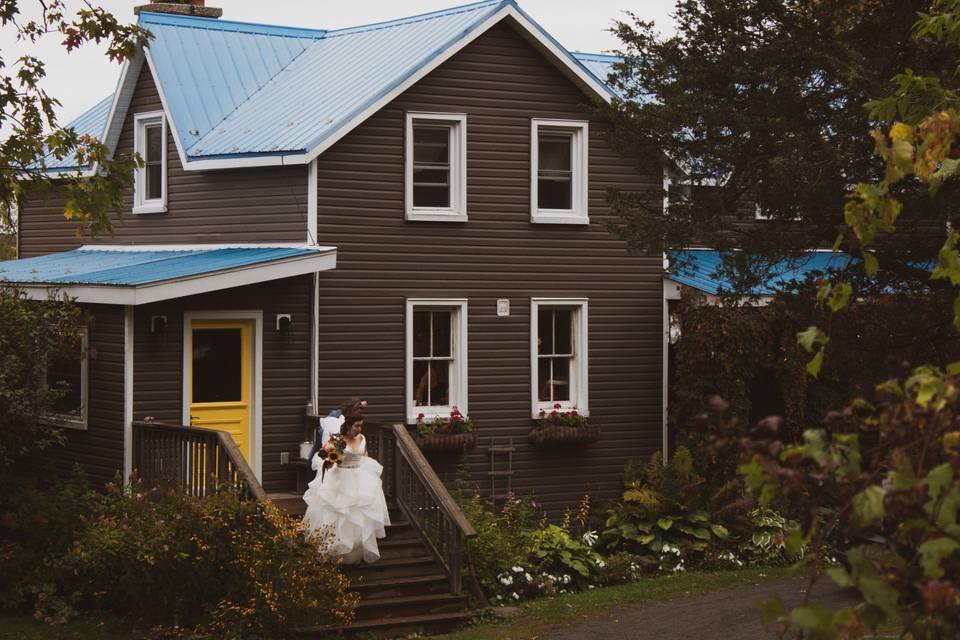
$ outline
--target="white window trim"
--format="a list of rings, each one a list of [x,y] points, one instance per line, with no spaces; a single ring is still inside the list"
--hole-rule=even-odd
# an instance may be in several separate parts
[[[589,186],[588,172],[589,156],[588,146],[589,134],[589,123],[585,121],[542,119],[531,119],[530,168],[530,186],[531,222],[543,224],[589,224],[588,200]],[[573,132],[572,167],[572,209],[567,210],[555,209],[541,209],[538,202],[539,132],[541,127]]]
[[[161,199],[144,199],[146,174],[146,167],[134,169],[134,204],[132,213],[139,214],[165,213],[167,209],[167,123],[163,111],[136,113],[134,119],[134,150],[143,157],[143,146],[145,142],[144,130],[146,126],[159,122],[161,126],[162,143],[161,148]]]
[[[420,112],[407,112],[405,123],[405,219],[409,221],[450,222],[467,222],[467,114]],[[415,121],[431,121],[452,125],[450,157],[451,207],[445,208],[413,207],[413,129]]]
[[[407,424],[415,424],[419,413],[424,413],[424,419],[428,421],[438,416],[448,417],[453,407],[457,407],[464,415],[468,415],[468,336],[467,331],[468,309],[467,299],[459,298],[407,298],[406,303],[405,323],[406,327],[405,371],[406,370],[405,400]],[[452,346],[453,364],[451,368],[450,391],[450,405],[426,407],[415,405],[413,401],[413,311],[424,307],[454,310],[451,331],[454,341]]]
[[[73,415],[67,414],[51,413],[44,416],[45,421],[59,427],[78,430],[87,430],[89,423],[88,417],[89,397],[89,339],[88,330],[84,328],[81,334],[81,414],[79,418]]]
[[[541,306],[548,307],[571,307],[575,309],[573,316],[574,359],[571,368],[570,400],[559,402],[562,411],[576,408],[581,415],[589,416],[588,390],[589,386],[588,375],[589,350],[588,345],[588,298],[531,298],[530,317],[530,361],[531,383],[531,417],[535,419],[539,417],[539,412],[542,408],[548,412],[553,411],[555,402],[543,402],[539,401],[538,384],[539,380],[538,373],[539,362],[538,353],[538,314]]]

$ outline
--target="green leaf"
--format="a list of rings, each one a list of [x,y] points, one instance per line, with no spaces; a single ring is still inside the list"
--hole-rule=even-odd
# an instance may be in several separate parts
[[[778,593],[769,600],[759,602],[759,606],[761,610],[764,625],[768,625],[773,622],[780,622],[785,618],[786,612],[783,602]]]
[[[668,517],[664,517],[657,520],[657,524],[660,528],[664,530],[668,530],[672,528],[674,521]]]
[[[716,537],[722,540],[726,540],[729,536],[729,530],[723,526],[718,524],[714,524],[710,526],[710,529]]]
[[[885,512],[884,505],[885,491],[880,485],[871,485],[853,497],[853,501],[854,517],[860,526],[866,526],[883,519]]]
[[[821,619],[816,610],[810,607],[799,607],[791,611],[790,618],[793,624],[805,631],[813,631],[819,627]]]
[[[850,587],[854,585],[852,578],[842,566],[836,566],[838,567],[833,567],[827,570],[827,575],[832,578],[835,583],[838,587],[845,588]]]
[[[932,579],[936,579],[942,577],[945,573],[941,565],[942,561],[947,558],[960,549],[960,543],[950,538],[942,537],[927,541],[920,545],[918,550],[921,556],[921,564],[924,570],[925,576]]]
[[[811,360],[806,365],[806,370],[809,375],[815,378],[818,377],[822,367],[824,356],[824,350],[821,348]]]
[[[960,362],[951,362],[946,367],[946,371],[949,376],[956,376],[960,375]]]
[[[874,253],[863,251],[863,258],[865,270],[868,275],[875,275],[879,269],[879,263]]]
[[[808,353],[812,352],[816,345],[820,344],[824,344],[828,341],[828,337],[822,330],[817,327],[812,325],[805,330],[797,333],[797,341]]]

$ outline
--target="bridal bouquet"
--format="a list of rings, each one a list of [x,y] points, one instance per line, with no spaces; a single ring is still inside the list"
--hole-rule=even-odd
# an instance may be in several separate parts
[[[323,462],[321,476],[321,480],[325,475],[326,470],[335,465],[341,465],[347,444],[343,436],[339,434],[333,434],[330,438],[320,449],[318,455]]]

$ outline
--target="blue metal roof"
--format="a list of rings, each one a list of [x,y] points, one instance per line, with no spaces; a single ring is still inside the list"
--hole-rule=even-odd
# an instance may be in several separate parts
[[[525,18],[542,37],[557,46],[568,62],[614,94],[605,82],[616,57],[599,54],[571,54],[511,0],[484,0],[468,5],[370,25],[333,30],[311,29],[237,22],[189,16],[142,12],[138,22],[154,35],[148,47],[154,70],[182,149],[190,160],[305,153],[318,146],[443,54],[454,48],[493,15],[508,6]],[[71,123],[78,131],[104,137],[111,102],[109,97]],[[67,168],[68,159],[49,167]]]
[[[227,247],[183,249],[132,250],[104,249],[89,247],[32,258],[0,262],[0,282],[8,284],[29,285],[98,285],[134,287],[284,260],[315,255],[330,249],[305,247]]]
[[[603,54],[576,52],[571,54],[584,65],[592,74],[609,87],[607,80],[609,75],[613,72],[614,65],[622,62],[622,58],[618,56]]]
[[[113,93],[100,101],[91,108],[67,124],[64,128],[73,128],[79,136],[90,135],[102,140],[113,99]],[[45,170],[65,171],[77,168],[75,155],[71,154],[59,159],[49,154],[44,158]]]
[[[304,152],[321,142],[475,28],[500,7],[500,0],[487,0],[464,7],[366,26],[329,31],[267,81],[259,91],[236,109],[224,110],[215,127],[201,129],[201,137],[185,139],[186,154],[192,158],[211,158],[253,153]],[[176,73],[160,62],[157,70],[162,77]],[[216,29],[217,21],[197,19],[211,30]],[[193,58],[177,47],[173,51],[173,57]],[[217,101],[207,100],[205,106],[212,111],[219,105]],[[167,78],[161,77],[168,96]],[[178,120],[177,127],[186,136]],[[151,53],[158,47],[154,42]]]
[[[670,269],[666,277],[680,284],[692,287],[709,294],[715,295],[733,290],[733,282],[719,271],[723,260],[723,253],[715,250],[689,250],[669,253]],[[744,293],[748,295],[769,296],[791,288],[793,282],[802,282],[810,274],[843,268],[851,258],[846,254],[837,254],[827,251],[815,251],[793,259],[779,261],[770,268],[768,281]]]

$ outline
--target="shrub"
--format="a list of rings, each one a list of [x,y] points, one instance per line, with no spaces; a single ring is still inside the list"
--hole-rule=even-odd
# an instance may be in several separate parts
[[[504,586],[499,576],[511,574],[511,569],[525,562],[528,553],[530,537],[539,524],[531,501],[509,495],[502,508],[497,508],[492,502],[482,499],[479,493],[474,493],[467,499],[462,501],[464,513],[477,532],[477,536],[470,542],[469,552],[480,584],[489,595],[501,592]]]
[[[659,453],[653,455],[645,467],[639,469],[630,465],[625,472],[625,488],[621,502],[609,507],[599,543],[602,548],[613,551],[624,551],[658,560],[655,565],[661,570],[683,570],[692,562],[699,562],[711,545],[718,545],[730,536],[725,527],[712,521],[708,512],[704,509],[703,480],[693,469],[693,461],[689,451],[681,446],[665,466]]]
[[[324,552],[328,541],[307,531],[298,519],[281,513],[274,505],[245,500],[231,490],[199,500],[167,489],[143,491],[135,486],[125,490],[111,485],[105,494],[86,494],[82,502],[86,513],[59,528],[63,536],[35,554],[40,560],[36,570],[23,572],[13,595],[20,594],[20,604],[32,604],[39,618],[56,621],[77,612],[111,614],[120,617],[135,615],[138,624],[186,628],[224,638],[254,637],[285,632],[292,627],[324,621],[349,622],[357,605],[356,596],[346,591],[350,584]],[[65,488],[50,494],[49,504],[59,504],[67,494]],[[49,498],[41,494],[39,503],[31,505],[43,513]]]

